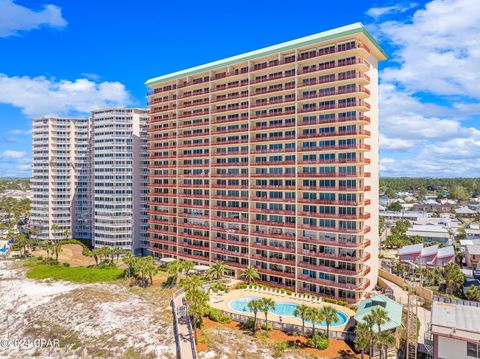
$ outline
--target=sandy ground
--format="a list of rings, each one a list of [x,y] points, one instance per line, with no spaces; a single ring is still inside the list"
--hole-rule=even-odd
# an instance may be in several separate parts
[[[293,358],[360,358],[360,354],[356,354],[353,350],[346,342],[338,340],[330,340],[329,347],[325,350],[319,350],[304,347],[307,338],[300,336],[290,336],[278,330],[274,330],[270,331],[268,339],[256,338],[249,333],[243,332],[238,322],[233,321],[228,324],[218,324],[204,317],[204,326],[202,330],[198,331],[198,343],[197,348],[200,359],[223,358],[227,359],[246,358]],[[275,345],[282,342],[289,342],[297,347],[288,349],[281,354],[275,351]],[[364,358],[368,358],[367,354]]]
[[[82,253],[83,247],[77,244],[64,244],[62,248],[58,258],[61,263],[68,262],[72,266],[86,266],[95,265],[95,261],[94,258],[85,256]],[[33,252],[32,255],[36,256],[40,256],[47,257],[47,254],[45,250],[40,249]]]
[[[99,358],[175,358],[175,349],[171,312],[169,306],[171,293],[159,287],[144,289],[136,288],[132,289],[116,284],[75,284],[67,282],[36,281],[25,278],[25,270],[19,261],[0,261],[0,340],[5,339],[58,339],[60,346],[55,348],[45,346],[39,349],[32,345],[24,345],[20,346],[12,344],[8,347],[0,346],[0,358]]]

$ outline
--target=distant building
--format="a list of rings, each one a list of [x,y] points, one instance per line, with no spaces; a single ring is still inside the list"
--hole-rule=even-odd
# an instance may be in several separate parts
[[[436,202],[434,203],[425,203],[415,204],[414,206],[414,210],[419,211],[424,211],[440,213],[447,213],[451,211],[451,205],[447,204],[441,204]]]
[[[473,210],[466,206],[465,206],[455,209],[455,213],[460,217],[465,218],[475,218],[475,217],[480,214],[477,211]]]
[[[69,237],[84,239],[90,239],[91,235],[90,170],[90,153],[89,142],[90,124],[88,118],[70,118],[47,117],[32,119],[32,172],[31,189],[33,195],[31,209],[31,225],[40,231],[36,236],[41,239],[63,239]]]
[[[410,211],[398,211],[400,212],[392,211],[382,211],[379,213],[381,217],[384,217],[387,222],[389,222],[393,223],[399,220],[406,220],[410,222],[415,222],[422,218],[428,219],[432,216],[428,213],[426,212]]]
[[[477,268],[480,258],[480,245],[476,244],[477,245],[466,245],[465,248],[465,260],[467,267],[473,270]]]
[[[480,239],[480,229],[476,228],[465,228],[466,235],[466,239],[473,240],[475,240]]]
[[[442,358],[447,359],[480,358],[480,303],[444,298],[435,297],[432,304],[431,319],[431,342],[433,349],[433,358],[438,359]]]
[[[448,231],[445,227],[438,225],[414,225],[408,229],[406,235],[410,237],[418,236],[422,238],[424,242],[431,242],[446,243],[450,241],[450,235]]]
[[[403,247],[399,250],[400,262],[412,262],[422,266],[443,266],[449,263],[455,263],[455,254],[453,246],[450,246],[441,248],[437,245],[423,247],[423,244],[416,244]]]

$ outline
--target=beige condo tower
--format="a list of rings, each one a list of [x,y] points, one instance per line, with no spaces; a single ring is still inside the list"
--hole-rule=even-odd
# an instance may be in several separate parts
[[[375,286],[378,272],[378,61],[386,59],[386,55],[362,24],[353,24],[148,80],[150,115],[148,129],[149,175],[149,250],[157,257],[175,257],[209,265],[218,260],[224,261],[237,277],[249,265],[257,268],[262,282],[296,291],[333,297],[355,303]]]

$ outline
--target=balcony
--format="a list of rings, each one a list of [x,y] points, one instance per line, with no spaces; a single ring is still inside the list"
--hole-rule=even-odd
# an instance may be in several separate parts
[[[172,231],[166,230],[156,229],[149,227],[147,230],[147,232],[156,234],[160,234],[176,236],[177,234],[177,232],[176,231]]]
[[[300,198],[302,199],[298,199],[298,203],[315,204],[338,205],[336,206],[357,206],[361,205],[361,201],[345,201],[335,200],[315,199],[310,199]]]
[[[303,178],[338,178],[338,177],[342,178],[347,177],[354,178],[358,178],[367,177],[360,173],[348,172],[319,172],[321,173],[315,172],[307,172],[305,173],[301,172],[303,173],[298,173],[298,177]]]
[[[277,190],[287,190],[294,191],[296,190],[296,186],[283,186],[265,185],[266,186],[258,185],[253,185],[252,184],[251,189],[270,190],[270,189]]]
[[[248,253],[244,253],[237,251],[230,250],[217,248],[212,248],[210,252],[224,255],[234,256],[235,257],[248,258]]]
[[[175,96],[170,96],[166,98],[154,99],[148,102],[148,106],[150,106],[159,103],[174,101],[176,100],[176,96],[174,95]]]
[[[272,263],[283,264],[294,266],[295,266],[295,260],[293,259],[289,259],[274,257],[267,257],[259,255],[252,254],[251,257],[252,259],[268,263]]]
[[[310,52],[298,55],[298,61],[304,61],[310,59],[343,52],[357,49],[361,49],[367,51],[365,52],[370,53],[368,47],[360,43],[355,43],[355,46],[348,46],[336,45],[338,46],[333,45],[323,49],[311,51]]]
[[[248,220],[249,219],[237,217],[239,218],[234,217],[220,216],[212,215],[212,220],[218,220],[231,223],[248,223]]]
[[[307,256],[318,258],[335,260],[340,261],[346,262],[361,263],[365,262],[370,258],[370,254],[366,253],[362,256],[356,256],[358,257],[343,255],[339,255],[319,252],[307,250],[298,250],[298,255]]]
[[[287,111],[281,111],[268,113],[264,114],[252,115],[250,117],[251,119],[268,118],[284,116],[288,115],[295,114],[295,110],[291,110]]]
[[[252,93],[249,95],[252,97],[265,94],[271,93],[284,91],[291,90],[295,89],[295,85],[284,84],[286,85],[277,88],[262,90],[257,89]]]
[[[254,143],[257,142],[264,142],[268,141],[275,142],[290,140],[297,138],[294,136],[296,135],[291,135],[287,136],[283,136],[267,137],[262,137],[254,138],[250,141]]]
[[[288,103],[295,102],[295,98],[291,98],[293,99],[286,99],[271,101],[258,102],[252,103],[250,107],[252,108],[256,108],[260,107],[269,106],[277,104]]]
[[[367,124],[371,123],[370,122],[370,117],[366,116],[351,116],[347,117],[339,117],[323,119],[319,119],[311,121],[310,120],[306,121],[301,121],[298,126],[308,126],[322,124],[340,123],[349,122],[363,122]]]
[[[351,136],[370,136],[370,131],[366,130],[352,130],[348,131],[343,131],[327,132],[323,132],[311,134],[299,135],[298,138],[300,139],[315,138],[330,137]]]
[[[231,245],[247,247],[249,246],[248,242],[237,241],[233,240],[226,239],[218,237],[214,238],[212,238],[211,241],[214,242],[223,244],[227,245]]]
[[[262,220],[253,220],[252,218],[251,223],[253,224],[257,224],[274,227],[280,227],[295,228],[295,223],[281,222],[270,221]]]
[[[309,212],[305,212],[301,211],[296,213],[298,216],[302,216],[318,218],[349,219],[368,219],[365,217],[369,217],[369,214],[345,214],[325,213]]]
[[[191,254],[179,251],[178,253],[178,257],[187,258],[199,261],[209,262],[209,257],[208,255],[206,256]],[[208,252],[208,249],[207,250]]]
[[[240,105],[227,107],[218,109],[212,110],[212,114],[215,113],[215,114],[219,113],[230,112],[236,111],[248,108],[250,106],[247,104],[243,104],[245,105]]]
[[[209,93],[209,89],[204,89],[204,90],[192,92],[191,93],[183,94],[177,97],[180,99],[185,98],[198,96],[202,95],[207,94]]]
[[[213,124],[230,123],[245,121],[248,121],[249,119],[249,118],[248,114],[242,115],[243,115],[237,118],[230,118],[220,119],[216,119],[212,121]]]
[[[149,246],[148,249],[149,250],[156,253],[163,254],[168,254],[173,256],[177,256],[177,252],[172,250],[164,249],[152,246]]]
[[[147,94],[149,96],[156,95],[156,94],[165,92],[172,91],[176,90],[176,85],[169,85],[162,88],[157,88],[151,91],[148,91]]]
[[[305,164],[309,165],[316,164],[367,164],[371,162],[368,159],[364,158],[365,159],[355,158],[344,158],[328,159],[324,159],[318,158],[320,159],[306,160],[298,160],[297,164]]]
[[[208,245],[206,246],[199,244],[188,243],[188,242],[179,241],[178,244],[179,247],[189,248],[189,249],[205,251],[209,251],[209,247]]]
[[[251,174],[251,177],[256,178],[272,178],[270,177],[277,178],[289,178],[297,176],[294,174],[296,173],[254,173],[256,174]]]
[[[340,283],[335,281],[331,281],[318,278],[313,278],[309,276],[304,275],[300,275],[299,274],[298,279],[306,282],[318,284],[329,287],[334,287],[338,288],[351,290],[360,291],[364,289],[369,286],[370,281],[367,279],[364,283],[354,284]]]
[[[307,108],[299,109],[298,112],[299,114],[305,113],[318,112],[330,110],[335,109],[341,109],[353,107],[358,107],[356,106],[367,108],[365,109],[369,110],[371,105],[362,100],[357,100],[355,101],[351,101],[342,103],[338,103],[329,105],[321,106],[314,106]]]
[[[219,232],[222,233],[238,235],[247,235],[249,234],[249,230],[231,229],[214,226],[210,229],[213,231]]]
[[[370,227],[367,226],[363,229],[338,228],[332,227],[314,226],[312,225],[298,224],[298,228],[301,229],[312,230],[328,232],[352,234],[364,234],[370,232]]]
[[[349,270],[338,268],[326,266],[317,265],[306,262],[301,261],[298,263],[298,267],[303,268],[305,268],[315,270],[320,272],[336,274],[344,275],[349,276],[356,276],[365,275],[366,270],[368,269],[359,270],[361,269],[355,270]]]
[[[183,88],[196,85],[207,83],[209,82],[209,78],[203,79],[205,78],[201,78],[199,79],[195,79],[191,81],[187,82],[183,82],[183,83],[178,85],[178,88]]]
[[[248,208],[241,207],[227,206],[220,206],[216,205],[218,206],[211,206],[212,209],[224,211],[245,212],[248,212]]]
[[[365,144],[346,144],[348,145],[324,146],[308,147],[304,147],[298,148],[298,152],[318,151],[339,150],[347,150],[345,149],[354,150],[370,150],[372,146]]]
[[[261,154],[278,153],[282,153],[295,152],[295,148],[282,148],[280,149],[274,149],[256,150],[251,150],[250,153],[253,154]]]
[[[344,81],[351,80],[361,80],[360,82],[366,84],[370,83],[370,77],[367,75],[363,73],[355,73],[355,74],[332,76],[331,78],[327,78],[320,80],[314,79],[316,80],[305,81],[301,84],[298,84],[297,87],[300,88],[308,87],[327,84],[331,84],[331,83]]]
[[[262,274],[264,274],[276,276],[293,279],[295,278],[295,273],[292,273],[280,271],[266,269],[258,267],[257,266],[257,271]]]
[[[236,128],[232,129],[227,129],[219,130],[217,129],[212,131],[212,135],[220,134],[224,134],[240,132],[248,132],[249,129],[247,128]]]
[[[343,60],[338,60],[338,62],[333,64],[319,65],[314,65],[313,67],[306,69],[301,69],[298,74],[300,77],[300,75],[309,74],[342,67],[356,65],[363,65],[365,66],[364,70],[366,71],[370,68],[370,64],[365,60],[361,58],[357,58],[355,59]]]
[[[189,128],[194,127],[207,126],[209,125],[209,121],[208,120],[206,121],[196,123],[192,123],[180,125],[179,124],[178,128]]]
[[[268,82],[271,81],[285,78],[294,77],[295,75],[295,73],[291,73],[287,74],[282,73],[281,75],[267,75],[267,77],[252,80],[251,83],[251,84],[255,84]]]
[[[254,72],[264,70],[264,69],[276,67],[288,64],[294,64],[295,62],[295,58],[290,58],[292,59],[274,60],[273,60],[268,63],[257,64],[250,68],[250,72]]]
[[[286,253],[295,253],[295,248],[291,247],[287,247],[271,246],[267,244],[253,242],[250,246],[254,248],[255,248],[272,251]],[[295,238],[294,238],[291,240],[295,240]]]
[[[248,81],[243,83],[240,82],[232,84],[217,85],[214,90],[210,91],[213,93],[214,93],[227,90],[230,89],[248,86],[249,85]]]
[[[322,240],[315,238],[308,237],[298,236],[298,241],[313,244],[328,246],[346,248],[363,248],[367,247],[371,244],[371,240],[364,240],[360,242],[352,242],[338,241]],[[301,252],[301,250],[298,251]]]
[[[263,238],[268,238],[281,239],[286,240],[295,241],[295,235],[287,234],[283,233],[265,232],[258,231],[252,230],[251,232],[251,236],[255,236]],[[295,251],[294,248],[293,251]]]
[[[216,103],[228,101],[236,99],[248,97],[249,96],[248,92],[247,94],[240,94],[232,96],[216,96],[218,97],[210,102],[212,103]]]
[[[180,119],[192,117],[199,116],[209,115],[209,111],[207,109],[206,111],[198,112],[183,114],[179,115],[178,118]]]
[[[248,174],[229,173],[218,173],[216,174],[212,174],[211,177],[214,178],[248,178]]]
[[[200,101],[187,103],[185,103],[185,102],[177,107],[180,109],[185,108],[189,108],[198,106],[202,105],[209,104],[209,100],[208,98]]]
[[[295,122],[291,122],[291,123],[280,124],[270,125],[261,125],[255,124],[257,125],[250,130],[253,132],[258,131],[262,131],[267,130],[281,128],[295,127]]]

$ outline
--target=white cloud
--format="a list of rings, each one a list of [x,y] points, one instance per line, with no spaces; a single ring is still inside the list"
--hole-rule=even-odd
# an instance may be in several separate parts
[[[38,28],[42,26],[47,26],[57,28],[62,28],[67,25],[67,21],[62,17],[61,10],[58,6],[49,4],[44,6],[42,10],[38,11],[33,10],[15,3],[14,0],[0,0],[0,37],[6,37],[18,34],[21,31],[26,31]]]
[[[31,135],[32,131],[31,129],[27,130],[17,129],[13,129],[6,132],[9,134],[14,135]]]
[[[4,150],[0,155],[1,158],[6,159],[18,159],[23,158],[26,156],[26,152],[24,151],[8,150]]]
[[[399,66],[386,68],[382,74],[383,81],[395,82],[409,90],[418,91],[425,91],[440,95],[452,95],[469,96],[480,100],[480,71],[478,71],[480,59],[480,1],[464,0],[433,0],[425,5],[425,8],[417,10],[409,21],[386,21],[375,26],[380,35],[397,47],[392,59],[398,62]]]
[[[109,107],[122,107],[130,104],[132,99],[122,83],[118,82],[104,82],[98,83],[85,79],[77,79],[73,81],[50,79],[42,76],[32,78],[27,76],[19,77],[18,76],[10,77],[4,74],[0,74],[0,103],[10,104],[19,108],[28,116],[62,115],[66,115],[74,113],[86,113],[94,109]]]
[[[417,6],[416,2],[409,4],[403,4],[405,5],[400,4],[392,5],[393,6],[377,7],[371,8],[367,11],[367,15],[372,16],[370,17],[376,18],[389,14],[397,13],[401,13],[409,10]]]

